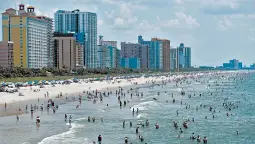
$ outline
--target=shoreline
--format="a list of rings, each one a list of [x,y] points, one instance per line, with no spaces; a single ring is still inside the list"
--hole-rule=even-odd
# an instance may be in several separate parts
[[[3,101],[0,102],[0,117],[12,116],[26,114],[25,106],[28,105],[28,109],[29,109],[31,104],[35,104],[38,106],[42,104],[45,106],[47,105],[49,99],[52,99],[57,105],[61,105],[69,103],[75,101],[71,98],[75,97],[76,100],[78,100],[78,96],[81,95],[82,99],[87,98],[87,93],[83,93],[83,91],[91,91],[96,90],[99,92],[106,91],[107,89],[114,92],[116,90],[120,87],[127,89],[125,88],[130,88],[134,87],[136,88],[142,86],[147,83],[146,82],[147,78],[142,81],[139,79],[141,78],[136,78],[135,81],[130,82],[124,79],[120,79],[123,83],[116,83],[112,84],[112,82],[107,84],[108,85],[104,85],[98,86],[101,84],[106,82],[107,81],[92,83],[84,83],[84,82],[80,84],[74,83],[69,84],[71,85],[56,85],[56,87],[52,87],[51,90],[47,89],[47,84],[45,88],[41,88],[39,92],[34,92],[30,91],[28,97],[24,96],[20,96],[14,97],[14,95],[19,93],[10,94],[4,92],[4,94],[11,95],[8,99],[6,111],[5,110]],[[67,88],[69,87],[74,88],[68,92],[68,94],[66,90],[61,97],[58,97],[58,93],[61,93],[62,88],[68,89]],[[43,96],[46,89],[50,91],[48,92],[53,94],[49,94],[49,97],[47,97]],[[24,92],[30,88],[26,87],[25,87],[20,90]],[[25,99],[16,100],[13,100],[13,98],[18,98],[21,97]],[[40,96],[34,97],[30,96],[35,94],[37,94]],[[39,87],[38,86],[32,86],[34,90],[35,89]],[[88,85],[92,87],[84,87]],[[84,86],[82,91],[81,87]],[[77,85],[81,86],[77,88]],[[18,111],[20,107],[21,111]],[[133,84],[137,82],[138,83],[138,84]],[[138,82],[139,80],[141,82],[139,83]],[[68,98],[68,100],[65,99]],[[38,101],[39,98],[39,103]]]
[[[48,99],[52,99],[58,103],[64,104],[69,102],[68,100],[66,103],[65,97],[69,98],[81,95],[82,96],[87,95],[82,91],[90,91],[95,90],[102,91],[107,89],[117,89],[120,87],[128,87],[137,86],[145,84],[149,81],[152,86],[159,82],[165,81],[167,80],[174,81],[177,79],[192,77],[196,75],[198,76],[201,75],[209,73],[184,73],[170,76],[160,75],[147,77],[143,77],[127,79],[116,79],[112,80],[96,81],[91,83],[87,83],[83,82],[81,84],[77,83],[72,83],[69,85],[56,84],[56,87],[52,87],[51,85],[45,85],[45,88],[39,88],[39,86],[25,87],[21,87],[19,91],[25,95],[23,96],[18,96],[18,93],[11,94],[4,92],[0,93],[0,98],[2,99],[0,102],[0,117],[7,116],[20,115],[25,113],[25,106],[28,105],[28,108],[32,104],[38,104],[38,99],[45,104],[47,104]],[[4,103],[7,103],[7,108],[8,112],[5,112]],[[56,97],[62,92],[62,97],[58,98]],[[46,93],[48,93],[50,97],[45,97]],[[33,92],[33,90],[37,90],[41,90],[37,92]],[[152,81],[157,82],[153,85]],[[21,108],[21,112],[18,111],[19,108]],[[219,73],[224,73],[223,71]],[[215,72],[211,73],[212,74]]]

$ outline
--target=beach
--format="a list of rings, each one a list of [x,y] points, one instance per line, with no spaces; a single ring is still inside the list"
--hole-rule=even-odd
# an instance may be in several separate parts
[[[55,99],[60,103],[66,103],[65,98],[67,97],[69,98],[75,96],[82,95],[86,95],[82,92],[84,91],[93,90],[97,90],[99,91],[105,89],[118,89],[118,87],[132,86],[132,83],[144,84],[147,81],[153,80],[149,78],[147,79],[143,78],[137,79],[138,78],[133,78],[130,82],[124,79],[116,80],[102,81],[104,82],[98,81],[94,81],[93,83],[89,82],[73,83],[69,85],[56,84],[54,88],[52,85],[45,85],[44,88],[40,88],[40,86],[34,86],[22,87],[18,90],[25,96],[19,96],[19,93],[0,93],[0,99],[1,97],[0,106],[4,106],[5,103],[9,104],[8,111],[0,111],[0,116],[6,116],[10,115],[23,114],[24,112],[24,106],[27,104],[31,104],[38,103],[38,99],[42,101],[47,103],[48,99]],[[61,94],[62,92],[62,97],[60,98],[56,98]],[[18,110],[19,108],[23,109],[20,113]],[[35,91],[33,90],[41,90],[39,91],[33,92]],[[44,97],[46,96],[48,92],[48,96]]]
[[[47,104],[48,99],[52,99],[60,106],[54,115],[51,109],[48,111],[35,111],[32,119],[29,112],[19,116],[20,120],[16,121],[15,115],[9,114],[0,118],[0,139],[4,144],[35,143],[45,144],[54,143],[78,143],[90,144],[94,141],[97,141],[97,136],[102,134],[103,140],[102,144],[124,144],[124,137],[128,137],[129,142],[145,144],[193,143],[197,142],[189,139],[193,132],[202,137],[207,136],[209,143],[237,144],[242,143],[249,144],[254,143],[253,135],[255,134],[253,128],[255,126],[254,107],[255,98],[253,97],[255,77],[254,73],[246,74],[235,72],[227,73],[196,73],[171,75],[165,76],[143,77],[131,79],[116,79],[114,84],[108,81],[88,83],[73,83],[69,85],[56,85],[56,87],[47,86],[38,92],[31,91],[30,88],[21,88],[22,93],[26,96],[19,96],[16,94],[1,95],[1,108],[5,102],[13,106],[12,111],[19,107],[24,108],[25,104],[39,104],[43,103]],[[85,99],[84,91],[90,91],[97,90],[103,92],[107,92],[112,91],[109,97],[104,97],[102,102],[98,101],[94,104],[92,100]],[[139,123],[144,123],[147,118],[150,122],[150,126],[144,128],[140,126],[138,133],[146,139],[142,143],[134,132]],[[179,133],[179,129],[173,128],[173,121],[177,121],[179,126],[189,118],[188,129],[183,129],[183,133]],[[125,95],[120,95],[121,101],[128,101],[127,105],[120,107],[115,91],[120,89],[121,86]],[[238,108],[234,108],[230,111],[223,107],[222,104],[227,97],[230,103],[238,104]],[[72,115],[73,120],[71,125],[64,121],[64,114]],[[38,114],[42,120],[39,128],[35,123],[35,118]],[[77,107],[79,94],[84,97],[78,109]],[[88,122],[88,116],[96,118],[95,122]],[[61,98],[56,98],[61,91],[64,96]],[[213,107],[216,112],[210,112],[208,107]],[[140,111],[132,114],[133,107],[136,111],[137,107]],[[160,129],[155,129],[156,122],[160,125]],[[45,97],[45,92],[49,92],[49,98]],[[185,95],[181,95],[181,91],[185,91]],[[123,127],[124,119],[127,126]],[[133,123],[132,127],[129,126],[129,122]],[[146,83],[149,81],[156,81],[153,83]],[[77,100],[71,100],[74,96]],[[232,114],[226,117],[226,113]],[[240,134],[236,135],[237,129]],[[36,89],[39,87],[34,87],[31,89]],[[131,87],[134,92],[130,92]],[[194,122],[190,120],[194,118]],[[179,139],[176,135],[180,135]],[[200,98],[199,94],[203,95]],[[133,94],[131,99],[131,93]]]

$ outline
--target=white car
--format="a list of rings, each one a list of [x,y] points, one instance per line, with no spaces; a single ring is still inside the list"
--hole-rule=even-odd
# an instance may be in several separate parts
[[[17,92],[19,90],[14,86],[16,85],[11,84],[13,85],[8,85],[5,89],[5,91],[10,93]]]

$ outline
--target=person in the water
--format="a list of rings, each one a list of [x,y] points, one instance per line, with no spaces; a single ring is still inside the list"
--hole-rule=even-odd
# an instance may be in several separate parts
[[[157,130],[158,128],[159,130],[159,124],[157,122],[155,126]]]
[[[67,121],[67,114],[65,114],[65,121]]]
[[[100,135],[99,134],[98,139],[99,144],[101,144],[102,140],[102,136]]]
[[[129,138],[125,137],[125,144],[128,144],[128,139]]]
[[[207,144],[207,137],[204,137],[203,142],[205,144]]]
[[[36,124],[40,124],[40,117],[38,115],[36,119]]]
[[[72,116],[70,114],[69,119],[69,124],[71,124],[72,120]]]
[[[139,127],[137,127],[136,130],[136,134],[140,133],[139,132]]]

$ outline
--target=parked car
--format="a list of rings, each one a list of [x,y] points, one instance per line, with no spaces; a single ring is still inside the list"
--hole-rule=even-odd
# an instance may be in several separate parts
[[[5,89],[5,91],[10,93],[17,92],[18,92],[17,86],[16,88],[15,85],[11,84],[12,85],[8,85]]]

